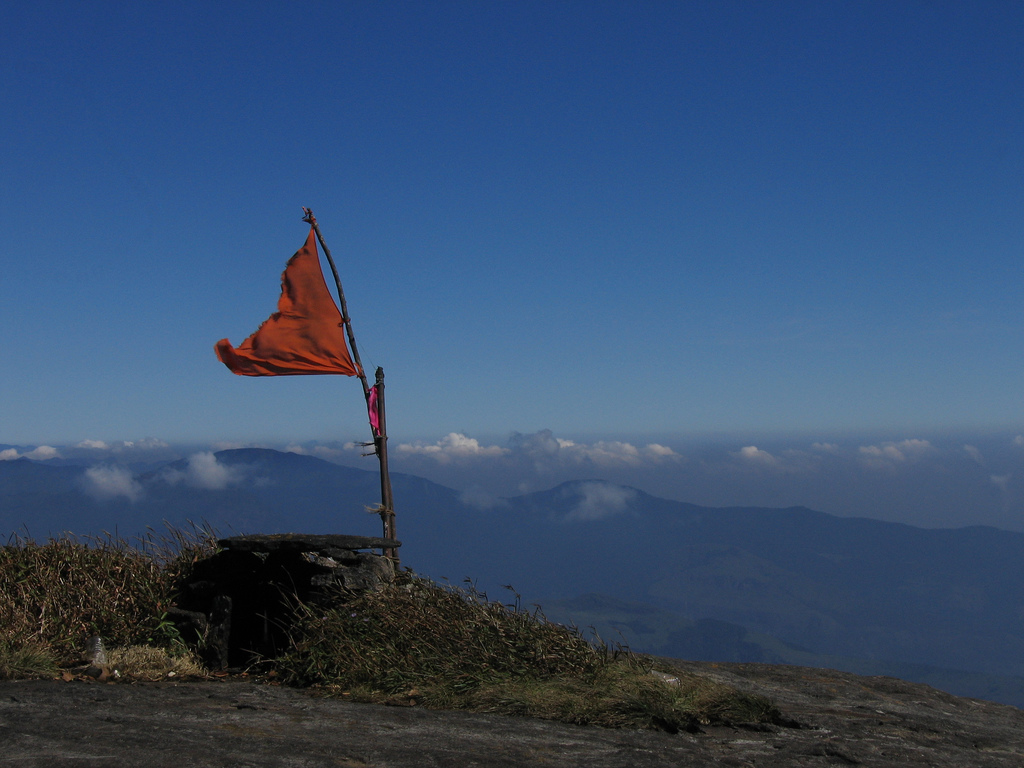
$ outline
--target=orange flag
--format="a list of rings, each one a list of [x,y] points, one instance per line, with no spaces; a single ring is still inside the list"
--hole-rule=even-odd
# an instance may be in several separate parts
[[[288,262],[281,281],[282,287],[277,310],[257,330],[237,348],[233,348],[227,338],[216,343],[215,351],[219,359],[235,374],[253,376],[323,374],[360,375],[345,342],[342,316],[327,287],[319,262],[315,232],[311,227],[306,243]]]

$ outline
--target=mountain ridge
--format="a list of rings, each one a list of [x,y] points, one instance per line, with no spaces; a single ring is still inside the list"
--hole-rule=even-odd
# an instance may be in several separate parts
[[[710,508],[651,496],[638,489],[597,480],[576,480],[543,491],[506,498],[486,510],[467,503],[462,493],[414,475],[392,474],[402,563],[431,578],[459,583],[468,578],[493,597],[505,595],[502,585],[512,585],[524,601],[552,605],[591,593],[658,608],[680,617],[675,646],[687,638],[691,648],[747,649],[751,660],[763,660],[768,648],[783,658],[859,659],[878,668],[915,665],[1000,677],[1024,678],[1024,588],[1015,576],[1024,562],[1024,534],[983,526],[954,529],[927,529],[863,517],[841,518],[800,506],[777,509],[757,507]],[[370,513],[380,496],[376,472],[335,465],[316,457],[250,448],[195,455],[138,475],[113,465],[64,470],[26,459],[0,463],[0,525],[11,531],[26,523],[28,532],[74,530],[81,534],[115,530],[128,534],[164,523],[207,522],[222,532],[380,534],[380,518]],[[636,633],[646,650],[672,650],[666,629],[656,644],[651,633]],[[622,619],[608,615],[609,627]]]

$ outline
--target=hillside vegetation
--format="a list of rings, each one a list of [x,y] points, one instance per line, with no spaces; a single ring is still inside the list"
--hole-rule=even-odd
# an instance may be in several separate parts
[[[381,591],[355,596],[339,594],[327,607],[296,603],[290,645],[278,658],[257,660],[252,670],[259,675],[354,700],[525,715],[582,724],[675,730],[694,728],[698,723],[771,721],[779,715],[768,701],[694,675],[676,673],[671,684],[656,674],[650,660],[600,641],[588,642],[577,629],[548,622],[540,612],[489,600],[473,590],[435,584],[408,571]],[[93,538],[60,537],[41,544],[20,538],[0,548],[0,678],[71,676],[80,671],[89,638],[100,635],[109,649],[108,659],[113,677],[124,681],[206,675],[197,662],[203,638],[183,637],[166,616],[181,580],[200,560],[215,553],[215,537],[204,529],[129,542],[112,536]]]
[[[624,642],[647,653],[686,658],[826,665],[866,674],[885,674],[939,685],[958,695],[983,696],[1024,707],[1024,582],[1018,577],[1024,557],[1024,533],[977,527],[952,530],[926,529],[874,520],[871,507],[858,518],[840,518],[802,508],[711,508],[650,496],[637,489],[596,481],[579,481],[507,499],[485,509],[470,504],[462,493],[419,477],[393,473],[394,495],[411,514],[399,513],[403,560],[423,576],[460,583],[467,575],[493,595],[511,582],[529,604],[540,602],[555,617],[555,604],[594,594],[675,614],[659,622],[573,610],[567,615],[582,627],[598,626],[604,637],[621,639],[613,627],[628,626]],[[223,530],[377,536],[380,522],[364,511],[380,494],[376,472],[334,465],[314,457],[262,449],[220,451],[213,457],[231,484],[207,488],[171,480],[189,472],[188,460],[136,470],[132,478],[138,497],[91,495],[86,467],[53,465],[24,458],[0,463],[0,523],[15,531],[30,520],[33,533],[116,529],[132,534],[165,521],[207,520]],[[611,508],[593,508],[594,499],[616,499]],[[965,676],[989,676],[980,686]]]

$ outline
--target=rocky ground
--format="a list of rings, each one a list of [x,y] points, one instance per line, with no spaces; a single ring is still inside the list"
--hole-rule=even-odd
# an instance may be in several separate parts
[[[0,682],[0,766],[144,766],[148,768],[200,766],[369,766],[389,768],[544,766],[628,767],[753,766],[757,768],[860,765],[865,766],[1018,767],[1024,764],[1024,711],[1009,706],[954,697],[922,685],[816,669],[748,664],[673,663],[677,666],[772,698],[788,722],[763,728],[708,727],[698,734],[608,730],[519,718],[358,704],[316,697],[307,692],[235,677],[216,682],[106,683],[88,680]]]

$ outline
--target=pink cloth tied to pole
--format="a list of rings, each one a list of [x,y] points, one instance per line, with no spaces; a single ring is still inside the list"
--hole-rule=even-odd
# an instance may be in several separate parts
[[[378,406],[378,385],[374,385],[369,391],[367,398],[367,403],[369,420],[375,436],[379,437],[381,436],[379,411]]]

